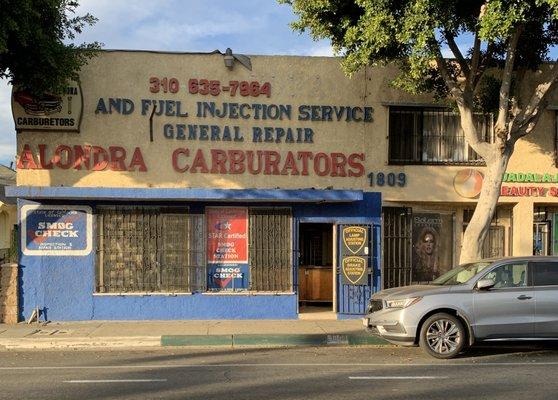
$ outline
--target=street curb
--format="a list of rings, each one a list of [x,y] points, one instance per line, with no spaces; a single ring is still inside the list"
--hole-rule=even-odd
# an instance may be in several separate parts
[[[364,345],[387,346],[393,345],[386,340],[379,337],[372,335],[349,335],[348,339],[349,345],[355,346]]]
[[[363,346],[367,345],[380,346],[387,346],[391,344],[383,339],[372,335],[334,334],[286,334],[280,335],[258,334],[239,334],[237,335],[165,335],[161,336],[161,346],[195,346],[199,347],[214,346],[223,346],[238,347],[245,346],[262,347],[285,346]]]
[[[147,337],[141,336],[133,336],[131,337],[85,337],[51,338],[28,338],[0,339],[0,347],[9,350],[50,349],[87,349],[110,348],[136,348],[161,347],[161,341],[160,336],[151,336]]]
[[[277,335],[247,334],[242,335],[233,335],[233,346],[264,346],[262,347],[271,346],[320,346],[326,344],[326,335],[316,334],[299,334]]]
[[[0,348],[8,350],[71,349],[152,348],[157,347],[281,347],[314,346],[390,346],[388,342],[378,337],[371,335],[349,334],[284,334],[280,335],[258,334],[231,334],[227,335],[169,335],[142,337],[137,336],[123,337],[90,337],[42,338],[20,338],[0,339]]]
[[[233,340],[233,335],[162,335],[160,341],[160,345],[164,347],[167,346],[232,346]]]

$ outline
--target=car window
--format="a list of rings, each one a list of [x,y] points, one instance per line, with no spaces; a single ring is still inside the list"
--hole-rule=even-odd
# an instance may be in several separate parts
[[[523,263],[517,263],[501,265],[486,274],[482,279],[492,279],[495,283],[494,288],[501,288],[522,287],[526,286],[527,274],[526,275],[527,267],[527,262]]]
[[[433,281],[432,284],[437,285],[456,285],[461,284],[466,282],[479,273],[484,269],[491,265],[491,262],[482,261],[474,263],[464,264],[454,268],[449,271]]]
[[[552,262],[532,262],[531,266],[533,273],[533,282],[534,286],[539,286],[558,285],[558,263]]]

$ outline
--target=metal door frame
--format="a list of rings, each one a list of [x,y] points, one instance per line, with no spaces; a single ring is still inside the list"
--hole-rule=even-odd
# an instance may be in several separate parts
[[[366,223],[360,224],[342,223],[336,225],[337,241],[336,245],[338,250],[337,252],[335,273],[336,273],[337,298],[338,300],[336,310],[337,314],[350,315],[365,315],[368,302],[372,294],[380,289],[381,283],[381,230],[382,228],[380,223]],[[367,285],[356,285],[342,284],[340,267],[342,254],[340,250],[342,237],[341,230],[344,226],[365,226],[368,230],[368,240],[369,254],[367,255],[368,263],[368,276]],[[343,300],[347,290],[347,303],[341,301],[341,297]],[[356,301],[350,301],[356,299]]]
[[[397,206],[384,206],[382,209],[382,242],[381,246],[382,250],[382,273],[381,288],[383,289],[408,285],[412,284],[413,270],[413,266],[412,219],[413,211],[411,207]],[[398,278],[390,279],[392,274],[398,272]],[[388,211],[389,221],[386,217],[386,211]],[[396,220],[396,213],[400,218]],[[394,265],[385,265],[390,262]],[[400,264],[396,269],[395,264]]]
[[[297,300],[297,314],[300,314],[299,285],[298,277],[300,252],[300,224],[324,224],[331,225],[333,230],[332,241],[332,270],[333,276],[332,311],[337,312],[337,287],[336,283],[337,281],[336,277],[337,261],[337,224],[334,219],[330,220],[321,217],[315,218],[310,217],[296,218],[293,217],[293,238],[294,242],[293,249],[293,288],[296,294]]]

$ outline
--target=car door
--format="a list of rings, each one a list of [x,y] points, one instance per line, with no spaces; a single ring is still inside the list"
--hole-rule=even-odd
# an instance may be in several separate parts
[[[534,261],[529,264],[534,288],[535,302],[535,336],[542,338],[558,338],[558,262],[554,261]]]
[[[475,290],[473,294],[473,316],[474,320],[473,327],[476,338],[483,339],[508,338],[523,338],[534,337],[534,318],[535,304],[533,287],[528,286],[527,261],[523,262],[512,262],[497,266],[485,274],[481,279],[493,279],[495,284],[493,288],[486,290]]]

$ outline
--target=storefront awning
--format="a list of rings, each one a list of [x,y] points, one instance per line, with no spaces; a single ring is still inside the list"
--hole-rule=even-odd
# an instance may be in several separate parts
[[[104,200],[125,201],[136,200],[140,201],[151,200],[176,201],[182,200],[193,201],[228,201],[249,202],[253,201],[262,202],[300,202],[307,203],[330,202],[354,202],[363,200],[363,192],[359,190],[285,189],[216,189],[194,188],[124,188],[102,187],[47,187],[25,186],[7,186],[6,191],[6,196],[28,199],[92,200]]]

